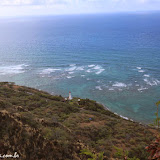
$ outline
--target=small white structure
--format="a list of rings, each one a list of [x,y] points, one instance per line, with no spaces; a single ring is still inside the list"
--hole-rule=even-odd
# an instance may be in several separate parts
[[[71,92],[69,92],[69,95],[68,100],[72,100]]]

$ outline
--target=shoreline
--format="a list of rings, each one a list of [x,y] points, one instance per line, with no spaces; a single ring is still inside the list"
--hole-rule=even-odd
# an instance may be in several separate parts
[[[136,123],[140,124],[138,125],[148,126],[152,128],[156,128],[153,126],[149,126],[149,124],[137,121],[129,118],[121,115],[115,112],[113,112],[107,107],[103,104],[97,101],[96,102],[104,107],[104,109],[109,111],[115,115],[116,115],[125,120],[130,121]]]
[[[97,102],[98,104],[102,105],[104,108],[105,109],[111,112],[114,114],[126,120],[133,121],[133,122],[137,122],[127,117],[123,116],[115,112],[113,112],[107,107],[105,105],[99,102]],[[137,123],[138,123],[138,122]]]

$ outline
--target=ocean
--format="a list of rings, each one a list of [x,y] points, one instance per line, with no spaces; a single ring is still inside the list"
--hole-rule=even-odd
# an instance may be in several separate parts
[[[23,17],[0,19],[0,81],[7,81],[14,82],[18,85],[23,85],[47,91],[52,94],[60,95],[67,97],[70,90],[73,97],[89,98],[97,101],[105,105],[111,111],[123,116],[142,123],[152,123],[155,117],[156,107],[155,103],[160,100],[160,13],[148,13],[130,14],[126,14],[72,15],[46,16],[28,17]]]

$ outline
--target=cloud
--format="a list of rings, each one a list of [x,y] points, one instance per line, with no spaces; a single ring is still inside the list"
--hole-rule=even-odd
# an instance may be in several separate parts
[[[0,3],[1,7],[2,6],[14,5],[12,6],[20,5],[31,5],[33,2],[33,0],[1,0]]]
[[[152,3],[159,2],[159,0],[133,0],[135,1],[127,0],[0,0],[0,6],[17,6],[34,5],[47,5],[64,4],[78,4],[93,3],[97,3],[101,5],[108,4],[112,3],[113,5],[117,3],[120,4],[130,4],[137,3],[141,4],[148,3]]]
[[[49,5],[60,4],[64,4],[72,2],[72,0],[0,0],[0,6],[18,6],[33,5]]]
[[[122,12],[134,12],[156,10],[160,10],[159,5],[160,7],[160,0],[0,0],[0,17],[5,16],[3,17],[8,16],[37,15],[41,15],[62,14],[72,14],[91,13],[101,13]]]

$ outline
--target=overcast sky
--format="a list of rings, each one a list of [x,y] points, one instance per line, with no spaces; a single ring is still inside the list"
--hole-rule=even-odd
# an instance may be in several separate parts
[[[61,14],[74,14],[91,13],[95,13],[126,12],[141,12],[155,11],[160,10],[160,0],[0,0],[0,16],[13,16],[34,15],[40,15]]]

